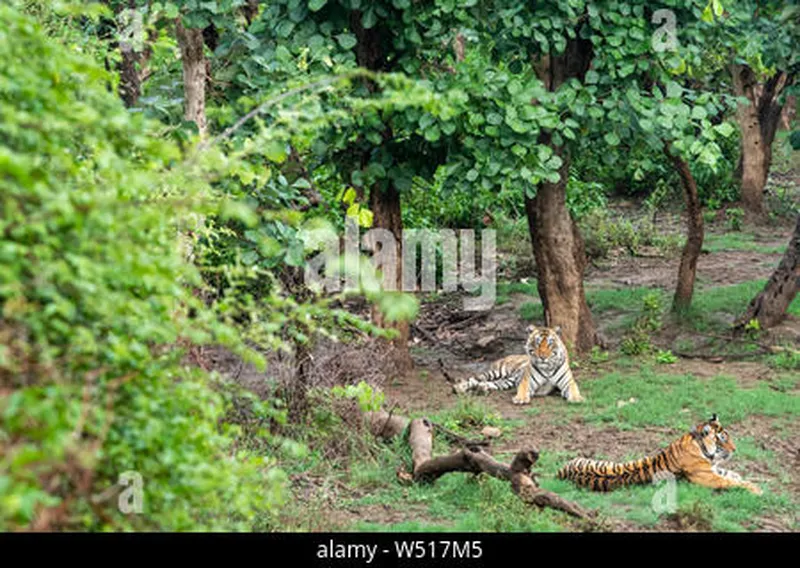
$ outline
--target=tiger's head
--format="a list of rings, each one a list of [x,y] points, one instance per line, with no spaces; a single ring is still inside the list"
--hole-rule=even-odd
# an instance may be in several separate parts
[[[527,327],[528,337],[525,346],[526,353],[530,357],[531,361],[537,368],[546,369],[552,366],[554,371],[565,359],[564,345],[561,340],[561,327],[552,328],[532,326]]]
[[[736,447],[732,439],[728,433],[721,425],[715,413],[709,420],[699,424],[694,427],[691,432],[692,437],[699,447],[706,459],[713,463],[720,463],[726,460],[736,451]]]

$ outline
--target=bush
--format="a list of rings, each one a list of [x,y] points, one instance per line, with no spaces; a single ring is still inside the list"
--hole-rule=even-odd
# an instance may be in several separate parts
[[[24,528],[194,530],[202,529],[247,530],[254,515],[280,504],[283,476],[264,459],[248,452],[231,452],[238,429],[219,425],[230,400],[209,376],[180,363],[186,347],[215,341],[245,353],[234,329],[226,325],[191,292],[202,283],[195,269],[184,260],[177,245],[178,206],[160,198],[168,187],[181,187],[182,199],[201,198],[207,183],[178,166],[182,157],[176,145],[158,139],[152,124],[124,109],[120,101],[104,87],[108,77],[98,65],[48,39],[37,25],[8,6],[0,6],[0,179],[4,179],[0,220],[0,394],[0,531]],[[125,515],[118,506],[119,477],[130,472],[142,482],[142,514]]]
[[[590,258],[607,258],[613,249],[620,248],[633,255],[638,254],[642,246],[650,246],[657,247],[662,250],[664,254],[671,255],[680,245],[681,237],[677,235],[660,235],[650,219],[642,219],[635,222],[615,217],[606,209],[595,209],[579,221],[580,230],[585,242],[586,255]]]

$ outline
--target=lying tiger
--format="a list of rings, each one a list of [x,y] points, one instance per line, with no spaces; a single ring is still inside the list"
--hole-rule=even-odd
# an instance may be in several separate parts
[[[576,485],[598,491],[609,491],[628,485],[650,483],[658,474],[667,472],[703,486],[719,489],[735,487],[742,487],[758,495],[763,493],[757,486],[744,480],[737,474],[718,467],[736,451],[735,444],[714,413],[710,420],[698,425],[668,446],[652,455],[634,461],[623,463],[576,458],[567,463],[558,473],[558,478],[572,480]]]
[[[476,391],[484,394],[493,390],[507,390],[516,387],[518,392],[512,400],[514,404],[528,404],[533,396],[545,396],[557,389],[568,402],[576,403],[584,401],[571,371],[567,349],[560,337],[561,331],[560,327],[552,328],[530,326],[527,330],[529,334],[525,346],[526,355],[511,355],[495,362],[486,373],[461,381],[453,385],[453,391],[458,394]]]

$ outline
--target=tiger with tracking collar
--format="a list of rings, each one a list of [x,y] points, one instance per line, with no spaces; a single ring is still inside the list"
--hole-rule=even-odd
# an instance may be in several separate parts
[[[728,433],[721,425],[715,413],[711,419],[698,425],[665,448],[652,455],[633,461],[621,463],[583,458],[575,458],[560,469],[557,475],[559,479],[571,480],[578,486],[604,492],[630,485],[650,483],[658,474],[669,473],[700,485],[717,489],[741,487],[759,495],[763,492],[759,487],[742,479],[740,475],[718,467],[735,452],[736,446]]]
[[[485,394],[493,390],[507,390],[516,387],[518,391],[513,399],[513,404],[528,404],[533,396],[547,396],[557,389],[568,402],[582,402],[583,399],[571,371],[568,352],[560,336],[560,328],[529,326],[525,347],[526,355],[512,355],[496,361],[488,371],[480,375],[468,378],[453,385],[453,390],[457,395],[475,391]]]

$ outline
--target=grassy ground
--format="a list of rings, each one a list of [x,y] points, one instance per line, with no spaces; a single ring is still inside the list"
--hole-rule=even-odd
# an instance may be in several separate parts
[[[501,461],[509,461],[520,441],[529,438],[537,422],[547,421],[547,428],[571,437],[576,424],[585,434],[608,438],[594,441],[593,457],[621,460],[637,458],[676,438],[696,421],[717,412],[733,436],[738,449],[729,467],[761,486],[765,494],[759,497],[738,489],[720,492],[678,481],[674,488],[674,508],[669,509],[670,490],[666,483],[622,489],[609,494],[591,493],[554,478],[559,467],[577,454],[572,451],[542,447],[542,458],[534,469],[543,487],[599,512],[607,526],[632,530],[671,530],[676,528],[723,531],[741,531],[761,527],[763,518],[788,530],[800,529],[796,513],[798,505],[796,480],[792,479],[794,463],[788,460],[785,450],[797,436],[800,402],[796,396],[800,376],[787,374],[780,376],[781,390],[766,382],[743,384],[736,377],[721,375],[702,380],[690,374],[670,372],[669,365],[655,365],[631,357],[605,362],[597,376],[581,383],[586,405],[566,405],[558,399],[525,409],[519,418],[504,418],[490,402],[502,403],[503,393],[494,397],[458,399],[452,407],[427,415],[449,428],[475,435],[485,425],[499,426],[503,432],[494,456]],[[505,483],[485,476],[449,475],[427,486],[400,486],[395,477],[396,468],[408,464],[407,448],[399,442],[386,446],[373,445],[367,459],[356,459],[333,467],[318,455],[309,455],[295,470],[327,477],[328,506],[341,514],[328,517],[339,530],[398,531],[550,531],[581,530],[581,524],[558,512],[531,510],[520,502]],[[635,448],[625,449],[608,436],[643,436]]]
[[[427,416],[449,429],[475,438],[486,425],[498,427],[503,434],[492,442],[492,455],[506,463],[521,447],[538,447],[542,456],[533,470],[542,486],[599,513],[600,530],[629,531],[717,531],[800,531],[800,473],[797,441],[800,437],[800,323],[800,297],[791,306],[785,335],[756,334],[735,342],[724,338],[728,328],[762,286],[784,249],[788,232],[736,231],[712,224],[707,234],[691,309],[679,318],[669,313],[678,259],[621,258],[586,279],[586,296],[596,324],[610,341],[609,349],[572,361],[586,404],[570,405],[557,397],[537,398],[527,407],[512,405],[510,391],[482,397],[456,397],[432,361],[450,352],[438,345],[416,345],[414,351],[423,361],[415,372],[385,383],[386,405],[407,416]],[[410,467],[409,449],[402,439],[386,445],[374,441],[351,422],[353,411],[339,412],[321,403],[302,431],[311,450],[283,463],[292,480],[293,496],[278,522],[281,530],[408,531],[580,531],[588,526],[559,512],[532,510],[515,497],[507,483],[484,476],[450,474],[429,485],[402,485],[396,471]],[[727,467],[760,486],[765,493],[759,497],[744,490],[713,491],[681,480],[621,489],[608,494],[592,493],[555,478],[558,468],[576,455],[619,461],[643,457],[672,441],[716,412],[738,447]],[[510,329],[523,328],[526,322],[541,322],[543,316],[534,278],[497,284],[497,312],[513,319]],[[474,346],[450,371],[468,376],[480,350]],[[764,343],[791,347],[786,352],[764,353]],[[437,438],[433,452],[440,455],[453,449]],[[677,357],[672,353],[718,355],[718,359]],[[484,333],[480,322],[467,335],[474,342]],[[634,333],[643,322],[651,324],[642,336]],[[637,340],[641,349],[626,349]]]

